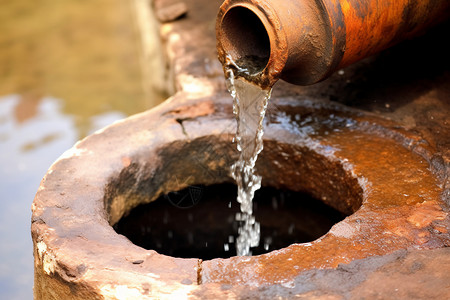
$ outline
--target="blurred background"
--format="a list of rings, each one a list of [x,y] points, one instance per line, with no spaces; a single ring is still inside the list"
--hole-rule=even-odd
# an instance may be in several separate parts
[[[149,70],[152,45],[158,44],[156,28],[149,27],[145,22],[147,0],[13,0],[0,0],[0,204],[0,299],[32,299],[33,273],[33,256],[30,232],[31,204],[42,178],[52,163],[78,140],[115,121],[151,108],[166,99],[167,95],[151,88],[151,74],[159,74],[158,70]]]

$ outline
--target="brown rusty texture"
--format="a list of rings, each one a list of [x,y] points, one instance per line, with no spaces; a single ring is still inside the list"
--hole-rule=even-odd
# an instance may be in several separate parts
[[[382,0],[370,1],[348,0],[341,0],[340,3],[346,29],[345,44],[345,52],[339,67],[343,67],[370,55],[372,55],[397,43],[402,40],[411,38],[424,33],[426,29],[447,19],[450,13],[450,2],[445,0],[440,1],[424,0],[410,1],[412,0]]]
[[[241,74],[248,79],[255,82],[265,88],[271,86],[280,78],[294,84],[309,85],[325,79],[338,69],[346,66],[389,47],[401,41],[422,34],[430,27],[446,20],[450,14],[450,2],[445,0],[422,0],[418,1],[404,0],[395,1],[389,0],[372,0],[368,1],[352,0],[293,1],[273,0],[226,0],[221,6],[217,19],[216,30],[219,58],[224,64],[226,55],[231,55],[235,61],[250,55],[259,56],[268,54],[260,73],[249,75]],[[252,13],[257,18],[249,18]]]
[[[219,1],[187,0],[188,12],[185,18],[160,25],[167,59],[177,92],[171,99],[158,107],[115,124],[83,140],[63,155],[47,172],[33,202],[32,231],[35,261],[35,299],[288,299],[294,298],[317,299],[444,299],[449,295],[450,267],[450,126],[448,118],[450,107],[448,101],[450,76],[448,58],[449,46],[441,42],[449,26],[417,41],[410,41],[385,53],[347,68],[343,74],[333,74],[330,79],[308,87],[293,86],[280,81],[275,88],[268,109],[263,151],[256,167],[263,178],[263,185],[308,191],[320,200],[351,216],[338,223],[323,237],[309,244],[298,244],[263,255],[249,258],[237,257],[207,261],[169,257],[134,245],[125,237],[117,234],[111,226],[140,203],[150,202],[163,193],[182,189],[189,185],[229,182],[228,169],[238,154],[231,141],[235,130],[230,97],[226,91],[220,64],[216,61],[214,17],[220,5]],[[172,1],[158,0],[154,7],[164,7]],[[433,60],[419,60],[422,54]]]

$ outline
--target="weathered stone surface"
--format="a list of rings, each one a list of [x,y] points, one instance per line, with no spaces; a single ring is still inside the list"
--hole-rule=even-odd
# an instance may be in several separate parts
[[[325,82],[309,87],[296,87],[280,82],[276,87],[269,108],[265,133],[265,148],[258,161],[257,167],[265,185],[306,191],[341,211],[353,214],[333,227],[327,234],[312,243],[298,244],[260,256],[210,260],[172,258],[136,246],[115,232],[111,226],[138,204],[152,201],[163,193],[184,188],[189,185],[229,182],[228,168],[237,155],[232,139],[235,129],[230,98],[225,90],[221,68],[215,57],[214,18],[220,1],[200,1],[188,0],[188,17],[161,26],[161,32],[177,93],[162,105],[108,127],[78,143],[51,166],[43,180],[33,203],[32,230],[35,260],[35,298],[40,299],[75,299],[256,298],[359,299],[364,298],[441,299],[448,295],[450,230],[448,182],[448,103],[445,97],[448,90],[448,70],[440,66],[436,72],[410,75],[408,67],[402,71],[395,62],[403,59],[404,53],[396,49],[346,69],[343,75],[337,74]],[[379,65],[387,56],[398,76],[376,77],[393,70]]]
[[[186,15],[188,11],[187,5],[183,2],[175,2],[177,3],[172,3],[158,8],[156,11],[156,16],[161,23],[164,23],[174,21]]]
[[[113,231],[111,225],[138,204],[152,201],[162,193],[180,189],[190,185],[229,182],[228,167],[237,154],[230,140],[235,129],[229,98],[201,99],[186,99],[180,94],[171,101],[150,111],[125,120],[85,139],[70,150],[50,168],[34,200],[32,229],[36,254],[36,296],[52,300],[50,292],[79,299],[92,295],[113,299],[122,293],[144,297],[163,297],[167,292],[196,297],[196,293],[222,293],[222,285],[233,286],[223,294],[239,297],[265,286],[269,293],[277,293],[276,285],[290,286],[305,271],[313,269],[334,269],[343,264],[377,255],[386,255],[402,249],[416,248],[433,249],[448,245],[448,207],[441,201],[436,179],[425,161],[402,145],[402,140],[414,142],[415,136],[404,132],[395,132],[383,126],[384,121],[349,110],[343,106],[317,101],[301,101],[286,98],[277,102],[277,109],[266,129],[265,147],[257,166],[265,185],[308,191],[341,211],[354,213],[331,229],[329,233],[313,243],[293,245],[287,248],[251,258],[237,257],[207,261],[171,258],[138,247]],[[384,131],[397,135],[395,140],[383,135]],[[243,290],[237,287],[247,285],[257,289]],[[316,117],[305,123],[308,115]]]
[[[231,287],[240,299],[272,299],[276,298],[287,299],[428,299],[446,299],[450,292],[448,285],[450,278],[450,248],[431,250],[401,250],[388,255],[371,257],[353,261],[348,264],[341,264],[335,269],[314,269],[302,272],[290,283],[281,282],[271,285],[261,285],[253,287],[239,287],[223,284],[212,289],[195,291],[195,295],[204,298],[224,299],[232,293]]]

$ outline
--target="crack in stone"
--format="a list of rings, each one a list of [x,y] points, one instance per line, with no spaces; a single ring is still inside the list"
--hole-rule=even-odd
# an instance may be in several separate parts
[[[197,274],[197,285],[201,285],[202,283],[202,262],[204,262],[200,259],[198,259]]]
[[[191,118],[178,118],[177,117],[176,122],[179,123],[182,129],[183,134],[188,138],[189,138],[189,136],[183,124],[183,122]]]
[[[46,222],[41,218],[43,217],[35,217],[37,218],[32,218],[31,223],[34,224],[46,224]]]

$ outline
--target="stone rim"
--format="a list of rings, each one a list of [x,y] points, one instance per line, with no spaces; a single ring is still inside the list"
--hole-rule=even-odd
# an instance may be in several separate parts
[[[207,99],[187,100],[179,96],[178,101],[170,101],[150,111],[134,116],[94,134],[76,145],[62,156],[50,169],[42,182],[33,204],[32,233],[35,246],[36,276],[58,275],[60,282],[74,282],[93,287],[92,294],[99,290],[105,295],[121,292],[152,296],[177,291],[182,294],[187,294],[198,288],[207,288],[209,283],[240,285],[287,283],[303,271],[312,268],[333,268],[339,264],[370,256],[387,254],[399,249],[414,247],[432,248],[440,247],[438,238],[425,234],[434,221],[446,218],[448,214],[443,211],[436,182],[431,173],[425,175],[430,179],[421,185],[430,192],[425,198],[403,203],[383,201],[382,186],[374,191],[360,164],[349,161],[344,152],[350,153],[356,149],[347,141],[348,150],[331,151],[326,143],[336,143],[343,138],[342,134],[324,138],[319,134],[307,141],[309,149],[344,165],[348,173],[360,179],[359,184],[363,186],[363,207],[350,217],[334,226],[325,236],[308,245],[295,245],[257,257],[248,258],[236,257],[224,260],[218,259],[206,262],[194,259],[182,259],[172,258],[138,247],[113,231],[104,208],[104,191],[110,179],[118,176],[123,169],[132,165],[134,159],[147,159],[160,150],[162,145],[180,141],[191,141],[204,136],[225,136],[229,140],[234,132],[234,122],[231,117],[231,106],[228,98],[211,100]],[[300,101],[296,99],[282,99],[276,103],[280,119],[269,123],[265,134],[266,140],[291,141],[299,137],[298,128],[284,127],[283,121],[296,116],[293,112],[300,110],[307,115],[312,113],[329,117],[334,114],[336,122],[347,122],[355,130],[391,143],[409,155],[415,155],[400,144],[409,144],[426,148],[421,139],[392,129],[390,123],[335,104],[312,101]],[[318,254],[332,252],[329,245],[346,245],[352,240],[357,242],[352,254],[345,257],[336,256],[321,264],[307,256],[310,264],[298,264],[299,255],[306,252]],[[378,222],[370,225],[379,229],[370,231],[357,229],[367,217]],[[367,239],[378,241],[389,227],[391,236],[379,244],[363,241]],[[431,217],[425,221],[410,217],[427,212]],[[157,188],[155,195],[172,190],[172,185]],[[105,261],[97,261],[105,252],[114,254]],[[279,267],[268,277],[263,275],[273,265]],[[160,167],[161,161],[157,159],[151,163]],[[384,249],[386,240],[393,246]],[[421,162],[423,168],[427,168],[427,162]],[[237,267],[241,273],[232,272]],[[373,149],[365,149],[364,154]],[[202,126],[206,121],[209,126]],[[108,152],[113,147],[114,153]]]

